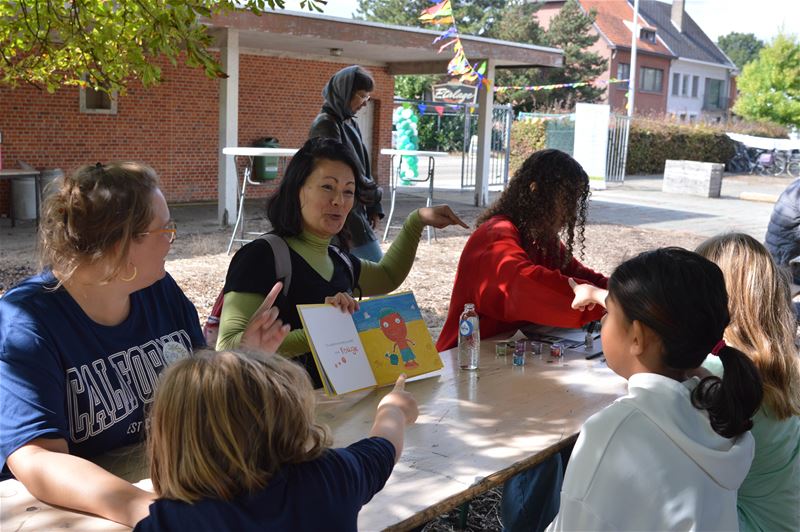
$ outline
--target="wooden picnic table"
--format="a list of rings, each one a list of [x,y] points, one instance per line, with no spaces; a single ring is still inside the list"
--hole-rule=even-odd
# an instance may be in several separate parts
[[[418,526],[498,485],[515,474],[539,463],[573,442],[584,421],[626,391],[626,383],[599,360],[585,360],[582,354],[568,352],[559,361],[546,354],[538,358],[528,358],[526,366],[512,366],[512,356],[495,357],[495,340],[484,340],[481,345],[480,370],[471,372],[457,369],[457,348],[441,353],[445,368],[433,376],[418,378],[407,383],[407,389],[414,394],[420,406],[420,415],[416,424],[407,430],[403,455],[383,490],[361,511],[358,522],[360,530],[405,530]],[[82,530],[126,530],[121,526],[102,519],[51,507],[34,499],[18,481],[8,480],[0,483],[1,529],[23,531],[59,528]],[[377,404],[390,387],[329,398],[320,394],[316,418],[332,428],[335,446],[344,446],[366,436],[371,426]],[[102,465],[147,489],[150,485],[140,452],[122,450],[103,457]]]

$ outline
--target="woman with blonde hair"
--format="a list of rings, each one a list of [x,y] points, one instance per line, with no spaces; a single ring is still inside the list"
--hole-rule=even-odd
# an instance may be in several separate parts
[[[153,496],[91,462],[90,458],[144,439],[144,407],[152,401],[159,374],[168,364],[205,346],[196,309],[165,270],[165,260],[177,230],[153,169],[137,162],[87,165],[65,179],[45,203],[39,234],[43,271],[12,288],[0,300],[0,461],[3,465],[2,479],[15,476],[35,497],[50,504],[95,514],[131,526],[145,516]],[[249,327],[248,340],[267,350],[278,346],[287,332],[270,309],[275,293]]]
[[[731,321],[724,334],[725,342],[748,355],[756,365],[762,377],[764,394],[763,405],[755,416],[752,431],[756,444],[755,455],[752,466],[738,493],[737,504],[740,530],[800,531],[800,360],[795,342],[796,320],[791,304],[791,297],[787,274],[777,266],[765,247],[753,238],[742,233],[728,233],[711,238],[702,243],[696,251],[717,264],[723,272],[728,292]],[[722,367],[716,357],[709,357],[703,365],[713,373],[722,374]]]
[[[400,376],[394,389],[381,399],[369,437],[342,449],[328,449],[331,441],[327,430],[314,421],[315,402],[311,381],[303,368],[280,356],[231,351],[221,352],[207,351],[176,363],[164,373],[151,413],[148,446],[151,476],[158,499],[150,508],[150,515],[138,524],[135,531],[166,530],[319,530],[356,531],[358,512],[384,485],[402,451],[405,426],[413,423],[417,416],[417,403],[404,388],[405,376]]]

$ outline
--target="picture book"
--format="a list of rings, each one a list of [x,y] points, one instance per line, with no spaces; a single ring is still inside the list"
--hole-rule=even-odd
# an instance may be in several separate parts
[[[298,309],[311,350],[327,395],[337,395],[367,388],[394,383],[402,372],[411,377],[439,370],[443,365],[412,292],[403,292],[359,301],[360,309],[351,315],[331,305],[298,305]]]

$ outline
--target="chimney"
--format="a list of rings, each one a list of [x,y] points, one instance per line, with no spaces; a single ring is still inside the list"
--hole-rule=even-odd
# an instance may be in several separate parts
[[[673,0],[671,8],[671,20],[673,24],[680,32],[684,32],[685,4],[685,0]]]

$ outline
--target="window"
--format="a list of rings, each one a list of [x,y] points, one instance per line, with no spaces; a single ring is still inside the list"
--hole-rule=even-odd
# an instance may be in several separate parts
[[[617,79],[624,80],[629,79],[630,75],[630,65],[626,63],[619,63],[617,69]],[[622,85],[618,84],[618,87]]]
[[[705,92],[703,109],[711,111],[720,110],[724,109],[726,101],[724,97],[723,87],[724,81],[710,78],[706,78],[705,83]]]
[[[90,87],[80,88],[80,113],[103,114],[117,114],[117,93],[110,94],[106,92],[97,90]]]
[[[679,87],[681,75],[682,74],[676,73],[673,74],[672,83],[672,95],[675,96],[679,95]]]
[[[684,75],[683,80],[681,92],[681,96],[688,96],[689,94],[689,84],[690,76],[688,75]]]
[[[663,71],[664,70],[645,67],[640,67],[640,73],[639,90],[647,92],[656,92],[660,93],[662,91]]]
[[[656,31],[652,29],[642,28],[640,31],[640,39],[653,43],[657,42],[656,41]]]
[[[691,93],[692,98],[697,98],[698,96],[699,76],[693,76],[692,85],[692,95]]]

